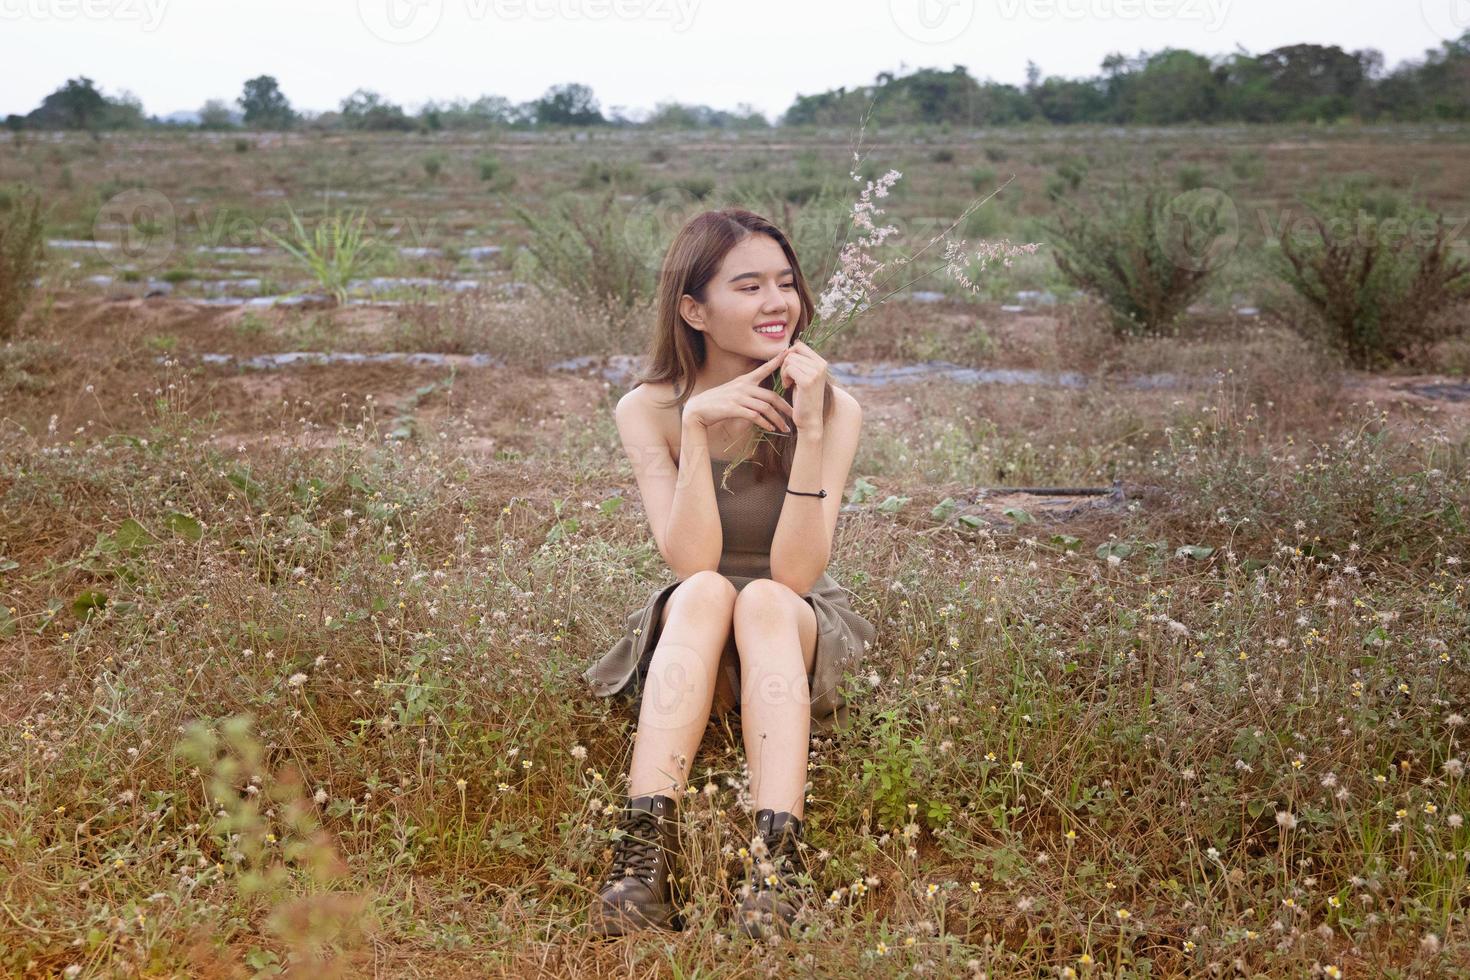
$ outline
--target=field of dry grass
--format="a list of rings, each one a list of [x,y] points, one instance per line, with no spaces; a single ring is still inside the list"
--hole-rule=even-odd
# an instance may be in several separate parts
[[[152,248],[55,246],[19,338],[0,348],[0,931],[0,973],[21,976],[643,975],[1470,976],[1470,792],[1464,776],[1470,647],[1464,567],[1470,517],[1470,345],[1451,340],[1411,375],[1350,373],[1298,336],[1255,261],[1261,223],[1328,172],[1376,172],[1452,215],[1469,207],[1464,132],[1398,129],[880,134],[870,159],[906,174],[889,212],[916,236],[1015,173],[973,234],[1034,242],[1059,165],[1087,161],[1086,194],[1157,156],[1166,180],[1187,165],[1232,195],[1243,216],[1238,254],[1175,338],[1120,343],[1041,255],[988,274],[984,293],[895,297],[828,352],[865,408],[865,429],[830,569],[880,634],[851,680],[855,730],[813,741],[807,815],[820,883],[807,938],[767,947],[730,939],[728,871],[750,825],[738,729],[710,726],[683,808],[694,885],[684,934],[593,943],[580,930],[622,792],[635,716],[584,691],[579,672],[615,639],[625,611],[670,577],[654,548],[610,415],[623,386],[609,356],[641,353],[648,309],[573,314],[537,289],[512,211],[585,184],[639,201],[658,183],[710,179],[710,203],[744,179],[799,200],[804,182],[846,177],[847,135],[792,141],[338,137],[72,137],[0,143],[0,182],[25,181],[46,196],[52,241],[108,239],[107,204],[122,193],[161,195],[174,217]],[[311,284],[257,229],[323,204],[360,207],[393,244],[348,305],[264,303]],[[882,385],[863,378],[885,364],[928,362],[1035,373],[979,384],[933,375]],[[292,352],[441,353],[441,360],[241,366],[240,358]],[[1110,488],[1108,494],[1032,496],[1026,486]]]

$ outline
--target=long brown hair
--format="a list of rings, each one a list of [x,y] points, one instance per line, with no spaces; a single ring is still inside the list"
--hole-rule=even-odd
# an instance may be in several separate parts
[[[794,344],[814,317],[814,302],[796,254],[786,235],[774,223],[746,209],[734,207],[703,212],[689,219],[679,231],[664,256],[658,287],[658,311],[645,368],[635,379],[635,384],[672,382],[676,396],[661,407],[682,409],[690,396],[697,368],[706,361],[706,335],[692,327],[679,312],[680,299],[687,293],[701,303],[707,302],[707,287],[729,250],[752,234],[765,234],[779,243],[793,271],[802,310],[791,338]],[[763,439],[751,459],[755,463],[758,482],[769,472],[777,472],[784,478],[790,476],[790,446],[795,439],[778,437]],[[833,407],[833,392],[830,380],[824,384],[822,417],[825,425]],[[761,387],[773,388],[774,372],[761,380]],[[790,387],[785,394],[790,402]]]

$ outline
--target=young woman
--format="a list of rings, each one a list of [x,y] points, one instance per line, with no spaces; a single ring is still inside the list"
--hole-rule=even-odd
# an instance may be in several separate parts
[[[810,731],[828,732],[846,723],[846,704],[838,690],[844,671],[874,639],[875,627],[850,608],[845,591],[825,571],[861,424],[860,406],[849,393],[830,384],[826,362],[799,339],[815,308],[794,251],[783,231],[753,212],[734,208],[698,214],[681,229],[666,254],[660,277],[658,319],[647,369],[615,408],[616,425],[632,466],[658,550],[678,578],[627,616],[625,635],[583,675],[596,694],[642,700],[614,863],[588,916],[593,932],[606,935],[641,927],[682,928],[671,891],[678,835],[674,815],[712,709],[739,712],[756,816],[754,872],[744,887],[737,923],[748,936],[785,933],[805,900],[802,826]],[[758,426],[770,437],[722,483],[727,464],[749,450]],[[771,390],[779,370],[788,398]]]

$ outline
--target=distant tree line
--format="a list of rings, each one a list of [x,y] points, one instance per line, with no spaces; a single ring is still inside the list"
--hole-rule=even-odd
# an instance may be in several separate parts
[[[923,68],[906,75],[883,72],[870,85],[799,96],[778,121],[782,125],[853,125],[866,115],[876,124],[919,123],[982,126],[1033,122],[1165,125],[1182,123],[1460,120],[1470,119],[1470,33],[1387,71],[1382,54],[1372,48],[1349,53],[1336,46],[1297,43],[1253,56],[1243,50],[1214,58],[1174,48],[1130,57],[1115,52],[1103,60],[1100,74],[1085,78],[1044,77],[1035,62],[1029,63],[1024,87],[975,79],[963,64],[948,70]],[[305,114],[294,109],[273,76],[264,75],[248,80],[234,106],[216,98],[185,119],[148,117],[133,95],[104,96],[89,77],[72,78],[28,114],[6,116],[5,125],[12,130],[110,130],[175,125],[214,129],[283,130],[297,128],[420,132],[566,126],[634,126],[667,129],[752,129],[772,126],[763,114],[744,103],[734,112],[672,102],[661,103],[650,113],[629,113],[617,107],[605,115],[590,87],[576,83],[554,85],[541,98],[519,104],[500,96],[428,102],[413,113],[370,90],[358,89],[331,111]]]
[[[1105,57],[1099,74],[1086,78],[1042,77],[1040,67],[1029,62],[1025,87],[977,80],[960,64],[950,70],[922,69],[906,76],[880,73],[872,85],[798,97],[782,118],[783,124],[851,124],[871,108],[871,118],[878,123],[915,122],[976,126],[1031,122],[1163,125],[1185,123],[1336,121],[1340,119],[1424,121],[1470,119],[1470,36],[1469,32],[1387,72],[1381,52],[1370,49],[1347,53],[1337,46],[1297,44],[1254,55],[1241,51],[1217,59],[1180,49]]]

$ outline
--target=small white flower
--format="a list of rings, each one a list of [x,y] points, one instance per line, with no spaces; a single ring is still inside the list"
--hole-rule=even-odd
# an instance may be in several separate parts
[[[301,687],[307,682],[308,678],[306,674],[298,672],[290,676],[287,682],[290,687]]]

